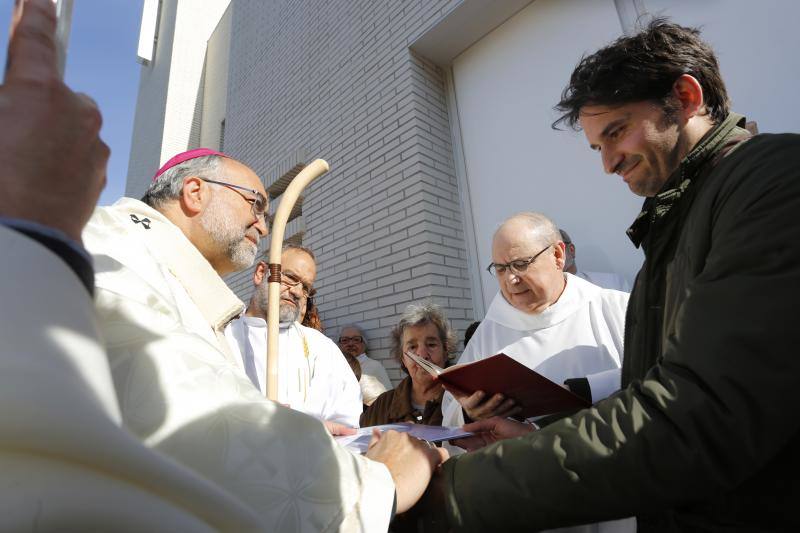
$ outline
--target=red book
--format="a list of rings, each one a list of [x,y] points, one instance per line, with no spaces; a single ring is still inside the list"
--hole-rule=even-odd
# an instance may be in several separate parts
[[[590,403],[558,384],[502,353],[474,362],[457,365],[444,369],[414,354],[405,352],[411,359],[442,382],[469,394],[481,389],[490,396],[499,393],[515,400],[523,409],[518,416],[526,418],[588,407]]]

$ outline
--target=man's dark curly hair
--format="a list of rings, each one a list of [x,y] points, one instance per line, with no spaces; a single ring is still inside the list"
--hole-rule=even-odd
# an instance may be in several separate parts
[[[563,115],[551,125],[556,130],[563,123],[575,130],[579,129],[580,109],[587,105],[599,105],[612,106],[643,101],[652,101],[661,104],[667,112],[675,107],[670,105],[670,94],[674,83],[682,74],[688,74],[696,78],[702,87],[705,107],[713,123],[720,123],[729,114],[729,98],[719,71],[718,61],[711,47],[700,38],[700,31],[696,28],[684,27],[670,22],[664,18],[656,18],[640,33],[627,37],[622,37],[591,55],[583,57],[573,72],[569,84],[562,93],[561,100],[554,108]]]

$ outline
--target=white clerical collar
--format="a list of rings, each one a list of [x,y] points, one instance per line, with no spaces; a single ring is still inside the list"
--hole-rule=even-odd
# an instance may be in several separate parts
[[[528,331],[548,328],[565,320],[585,305],[588,296],[599,288],[569,273],[565,273],[566,286],[558,301],[540,313],[534,314],[523,313],[508,303],[500,291],[495,296],[485,317],[506,327],[520,331]]]
[[[368,358],[369,357],[365,354],[367,353],[363,353],[359,355],[355,358],[360,362],[365,362]]]
[[[177,226],[161,213],[141,201],[123,197],[108,209],[119,213],[124,217],[138,223],[147,224],[142,240],[158,262],[165,266],[180,283],[213,329],[220,332],[232,319],[241,314],[245,306],[228,287],[206,259]]]

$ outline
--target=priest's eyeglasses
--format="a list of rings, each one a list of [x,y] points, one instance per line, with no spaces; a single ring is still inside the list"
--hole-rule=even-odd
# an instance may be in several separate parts
[[[205,182],[223,186],[228,188],[240,195],[241,197],[251,205],[251,211],[256,218],[263,218],[266,224],[270,224],[269,216],[266,212],[268,205],[267,199],[259,192],[253,189],[220,181],[200,177]],[[249,197],[238,191],[240,190],[247,191],[255,196],[255,198]]]
[[[492,263],[487,267],[487,271],[494,276],[502,276],[509,270],[516,275],[520,275],[526,271],[529,265],[533,263],[538,257],[553,245],[549,244],[543,249],[534,255],[526,259],[518,259],[505,264],[499,263]]]
[[[292,288],[300,284],[302,285],[302,290],[303,296],[307,298],[313,289],[311,285],[299,279],[297,276],[290,272],[281,272],[281,283],[285,285],[290,288]]]

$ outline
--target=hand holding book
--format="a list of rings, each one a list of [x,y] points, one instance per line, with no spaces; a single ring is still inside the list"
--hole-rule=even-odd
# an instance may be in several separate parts
[[[462,407],[469,418],[474,421],[488,419],[494,417],[510,417],[518,414],[521,409],[513,399],[507,398],[500,392],[493,395],[487,395],[483,390],[465,391],[444,381],[442,383],[445,389],[452,394]],[[406,355],[413,360],[416,364],[430,373],[437,380],[446,370],[415,354],[407,351]]]
[[[500,393],[487,395],[484,391],[478,390],[471,392],[464,391],[454,386],[443,383],[444,387],[458,402],[471,420],[483,420],[496,416],[507,417],[516,415],[521,410],[515,401]],[[411,352],[406,352],[406,355],[420,367],[429,372],[436,380],[446,370]]]
[[[507,397],[501,393],[497,393],[490,395],[481,390],[478,390],[471,394],[465,393],[457,388],[445,385],[445,389],[449,391],[460,404],[468,418],[473,421],[485,420],[494,417],[500,417],[504,418],[516,416],[521,412],[521,407],[512,399]]]
[[[493,411],[504,417],[510,416],[509,412],[523,418],[560,412],[590,406],[586,401],[531,369],[503,354],[499,354],[474,362],[443,369],[412,353],[406,352],[407,356],[438,379],[459,401],[471,417],[470,410],[480,417],[486,418]]]

